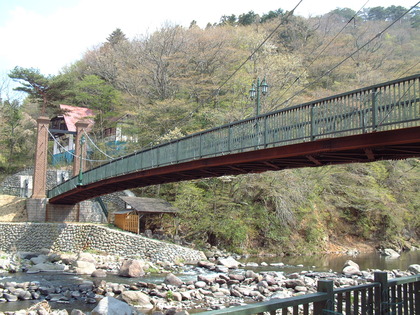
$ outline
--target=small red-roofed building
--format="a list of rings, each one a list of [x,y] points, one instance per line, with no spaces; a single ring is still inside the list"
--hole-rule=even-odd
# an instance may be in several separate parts
[[[94,124],[94,113],[91,109],[87,108],[60,104],[60,110],[61,114],[51,119],[49,129],[51,135],[55,138],[53,149],[52,165],[55,165],[59,163],[71,163],[73,160],[73,156],[75,148],[75,144],[74,141],[76,132],[76,128],[75,124],[79,121],[87,121],[89,124],[88,130],[91,130]]]

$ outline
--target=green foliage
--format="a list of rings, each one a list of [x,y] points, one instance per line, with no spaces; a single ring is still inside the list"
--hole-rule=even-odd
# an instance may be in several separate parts
[[[23,111],[21,104],[16,100],[11,101],[7,100],[0,105],[1,110],[0,119],[2,126],[0,130],[0,146],[2,150],[2,154],[0,158],[0,166],[4,167],[7,173],[18,167],[24,162],[31,158],[34,134],[33,129],[34,124]]]
[[[58,102],[66,98],[68,94],[68,90],[70,83],[62,76],[45,76],[40,73],[39,69],[16,67],[8,74],[10,78],[20,83],[22,85],[15,88],[15,90],[24,92],[28,94],[30,98],[41,105],[41,113],[45,115],[48,107],[55,108]]]
[[[137,139],[127,146],[134,151],[152,143],[160,143],[184,135],[253,116],[255,104],[247,96],[253,78],[266,76],[270,89],[269,94],[262,99],[262,112],[275,110],[399,77],[420,72],[417,61],[420,40],[418,10],[414,10],[380,37],[374,36],[405,10],[400,7],[379,7],[364,10],[348,25],[355,12],[349,8],[337,9],[323,16],[308,19],[292,15],[279,26],[280,19],[285,18],[283,10],[270,11],[260,17],[252,11],[239,15],[224,15],[218,23],[201,30],[194,22],[188,29],[175,25],[167,25],[149,35],[131,40],[118,28],[109,35],[103,45],[87,52],[83,58],[57,76],[44,76],[35,69],[15,68],[9,75],[22,85],[17,89],[30,95],[21,109],[10,102],[3,107],[0,160],[16,159],[27,151],[26,143],[32,139],[30,134],[23,143],[19,137],[34,128],[25,117],[38,114],[29,111],[32,100],[40,103],[44,110],[63,99],[69,104],[89,107],[97,112],[97,135],[112,124],[110,119],[126,117],[124,134]],[[419,160],[406,160],[290,170],[253,175],[231,176],[143,188],[142,193],[167,199],[180,209],[179,220],[180,234],[199,245],[211,244],[238,252],[292,252],[308,249],[313,250],[325,248],[329,240],[347,237],[400,244],[404,240],[417,241],[420,234],[420,205]],[[247,59],[275,28],[274,33],[257,52]],[[360,51],[360,46],[373,38],[372,43]],[[97,144],[104,150],[105,144]],[[244,60],[249,60],[240,68]]]

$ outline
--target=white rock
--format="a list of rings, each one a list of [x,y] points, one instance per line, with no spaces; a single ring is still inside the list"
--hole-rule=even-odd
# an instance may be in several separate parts
[[[420,272],[420,265],[418,264],[413,264],[408,267],[408,271],[409,271],[415,274],[419,274]]]
[[[37,264],[45,263],[47,261],[48,257],[45,255],[38,255],[40,256],[32,257],[30,260],[32,263],[36,265]]]
[[[132,312],[132,308],[126,303],[109,296],[104,298],[98,303],[98,305],[92,310],[91,314],[94,315],[130,315],[134,312]]]
[[[124,301],[130,304],[143,309],[151,309],[154,307],[153,306],[148,295],[140,291],[126,291],[122,292],[121,297]]]
[[[194,284],[196,288],[205,288],[207,284],[203,281],[196,281],[198,282],[194,282],[196,283]]]
[[[30,267],[28,270],[28,273],[33,273],[41,271],[64,271],[66,268],[66,266],[58,264],[55,264],[46,262],[44,263],[40,263]]]
[[[90,262],[77,260],[75,263],[75,270],[77,274],[82,274],[91,275],[96,269],[94,264]]]
[[[387,248],[389,249],[384,249],[382,253],[382,255],[392,258],[396,258],[400,257],[400,253],[399,255],[395,250],[391,249]]]
[[[218,264],[219,264],[226,267],[230,269],[234,269],[238,268],[240,263],[233,258],[232,257],[228,257],[226,258],[222,258],[218,259]]]
[[[342,271],[344,274],[349,276],[354,275],[362,275],[361,271],[356,267],[354,266],[348,266],[344,267]]]

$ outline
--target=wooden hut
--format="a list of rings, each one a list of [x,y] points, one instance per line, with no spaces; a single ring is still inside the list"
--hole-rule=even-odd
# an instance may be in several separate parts
[[[120,197],[125,203],[125,209],[114,212],[114,224],[118,227],[126,231],[130,231],[138,234],[144,232],[148,229],[154,231],[161,228],[160,224],[163,214],[171,214],[175,215],[177,213],[177,209],[173,207],[170,203],[161,199],[138,197],[122,196]]]

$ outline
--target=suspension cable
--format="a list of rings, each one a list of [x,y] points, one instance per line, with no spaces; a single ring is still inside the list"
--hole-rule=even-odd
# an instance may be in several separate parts
[[[363,6],[353,15],[341,29],[328,43],[317,55],[305,68],[306,69],[312,66],[315,61],[318,60],[322,53],[326,52],[325,51],[337,38],[352,21],[354,21],[358,14],[362,11],[369,1],[370,0],[367,0]],[[302,70],[298,75],[296,78],[279,97],[280,100],[293,86],[300,78],[305,71],[306,70]],[[286,82],[285,80],[283,84],[280,88],[281,89],[285,86]],[[286,74],[286,78],[291,72],[291,70]],[[315,51],[315,50],[310,54],[311,56]]]
[[[311,83],[307,84],[304,88],[297,92],[292,96],[277,106],[275,107],[277,108],[289,102],[290,102],[290,100],[299,95],[306,90],[311,86],[318,82],[324,77],[329,74],[344,63],[345,62],[352,57],[358,52],[364,48],[376,39],[378,38],[396,23],[403,17],[416,7],[420,2],[420,1],[413,6],[396,19],[384,29],[378,33],[372,38],[341,61],[330,69],[319,76],[316,80]]]
[[[62,150],[64,152],[69,154],[75,158],[80,158],[83,160],[91,162],[108,162],[111,160],[95,160],[82,157],[78,156],[77,156],[72,152],[70,151],[62,145],[59,142],[50,131],[51,130],[47,129],[48,132],[51,137],[54,141]]]
[[[84,134],[87,138],[93,145],[97,150],[108,158],[110,159],[108,160],[113,160],[116,158],[109,155],[100,149],[96,144],[90,137],[86,131],[84,130],[83,129]]]

